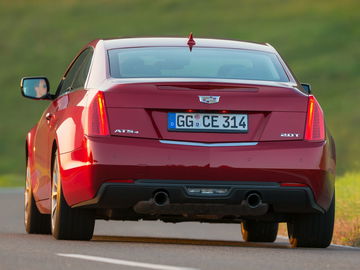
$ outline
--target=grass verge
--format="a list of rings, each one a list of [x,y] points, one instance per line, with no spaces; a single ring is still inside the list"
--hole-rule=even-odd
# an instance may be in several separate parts
[[[3,187],[19,187],[24,185],[24,178],[22,175],[14,174],[6,174],[4,175],[0,175],[0,188]]]
[[[360,172],[350,172],[352,173],[347,173],[343,176],[338,178],[336,182],[336,214],[334,235],[333,242],[337,244],[340,244],[356,246],[360,247]]]

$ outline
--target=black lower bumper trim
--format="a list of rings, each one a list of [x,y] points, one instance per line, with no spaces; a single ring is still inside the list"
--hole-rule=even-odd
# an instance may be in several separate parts
[[[203,181],[153,180],[138,180],[133,183],[105,183],[101,187],[94,199],[77,204],[71,207],[98,208],[106,209],[131,208],[136,209],[135,205],[139,206],[139,202],[151,201],[155,193],[159,191],[165,191],[169,196],[170,205],[158,206],[158,210],[154,214],[168,213],[174,210],[174,214],[191,212],[194,206],[200,206],[207,214],[211,214],[213,208],[213,213],[222,211],[227,214],[239,214],[242,203],[250,193],[254,192],[260,195],[263,203],[268,205],[270,210],[275,213],[295,214],[298,213],[323,213],[324,211],[315,201],[311,189],[307,187],[281,187],[278,183],[260,182],[236,182],[214,181]],[[189,194],[188,188],[225,188],[229,191],[223,195],[211,195],[207,194],[197,195]],[[150,214],[154,209],[148,211]]]
[[[175,215],[179,216],[183,215],[190,216],[215,216],[219,217],[230,216],[260,216],[266,214],[268,211],[270,205],[263,203],[256,207],[252,208],[248,206],[245,200],[238,204],[233,205],[227,204],[218,204],[204,203],[200,204],[190,203],[181,204],[175,203],[170,203],[166,205],[161,206],[157,205],[151,200],[149,201],[140,201],[134,206],[134,210],[136,213],[150,215]]]

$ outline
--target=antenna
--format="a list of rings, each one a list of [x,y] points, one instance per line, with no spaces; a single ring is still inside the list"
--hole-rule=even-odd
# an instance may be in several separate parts
[[[191,32],[188,38],[188,42],[187,43],[189,47],[190,53],[192,50],[192,48],[196,43],[193,38],[193,33]]]

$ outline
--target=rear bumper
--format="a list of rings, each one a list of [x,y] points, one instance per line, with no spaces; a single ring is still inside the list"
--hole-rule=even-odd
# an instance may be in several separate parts
[[[106,183],[102,185],[97,194],[93,199],[72,206],[77,207],[115,209],[121,208],[126,209],[132,209],[139,214],[164,215],[218,215],[225,216],[229,215],[241,217],[263,215],[271,212],[281,214],[308,213],[323,212],[323,210],[315,201],[312,191],[307,187],[281,187],[278,183],[266,182],[238,182],[238,183],[223,181],[195,181],[187,180],[174,182],[173,180],[138,180],[133,183]],[[195,188],[204,188],[209,189],[213,188],[227,190],[225,194],[220,195],[198,194],[192,194],[188,191]],[[252,193],[259,194],[263,205],[255,208],[247,208],[244,204],[248,195]],[[153,203],[154,194],[159,191],[167,192],[169,199],[169,204],[159,206]]]
[[[220,199],[216,198],[217,202],[225,201],[229,204],[235,204],[242,200],[245,193],[249,191],[248,184],[257,184],[256,189],[263,194],[263,199],[274,205],[274,210],[292,212],[311,211],[318,208],[327,209],[333,196],[334,190],[335,161],[328,142],[311,143],[302,141],[272,142],[262,142],[255,145],[207,147],[188,145],[182,145],[164,144],[158,140],[109,136],[111,137],[87,137],[87,149],[82,148],[60,155],[60,163],[62,175],[63,190],[67,203],[72,206],[91,205],[91,202],[98,207],[118,207],[133,206],[139,201],[150,199],[154,191],[160,187],[167,187],[171,200],[181,203],[196,203],[207,203],[206,198],[191,198],[184,193],[184,181],[197,182],[201,184],[214,184],[225,183],[231,187],[232,192],[230,197]],[[297,183],[302,184],[306,187],[281,187],[280,183]],[[134,180],[134,184],[113,183],[124,179]],[[154,179],[152,184],[140,179]],[[213,197],[210,203],[214,203]]]

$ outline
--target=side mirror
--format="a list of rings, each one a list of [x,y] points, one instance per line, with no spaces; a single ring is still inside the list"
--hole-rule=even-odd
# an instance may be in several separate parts
[[[302,83],[301,84],[301,85],[305,91],[309,94],[311,93],[311,85],[310,84]]]
[[[49,93],[50,89],[50,85],[48,79],[45,77],[25,77],[21,79],[20,86],[22,94],[25,97],[33,99],[52,99],[51,93],[50,95]]]

